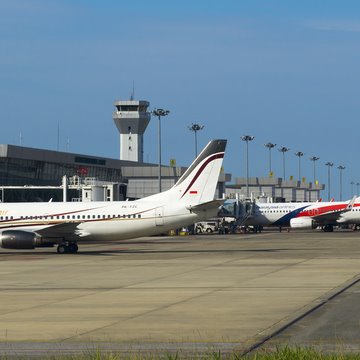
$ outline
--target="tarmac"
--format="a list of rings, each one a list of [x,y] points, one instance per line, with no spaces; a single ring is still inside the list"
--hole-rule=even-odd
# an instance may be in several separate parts
[[[360,342],[354,334],[360,334],[359,310],[354,311],[360,292],[360,233],[347,230],[326,233],[319,231],[282,231],[271,230],[256,234],[176,236],[151,237],[119,242],[96,244],[79,244],[79,254],[56,254],[56,248],[29,250],[12,250],[0,249],[0,355],[37,356],[60,353],[77,353],[100,348],[104,351],[137,352],[204,352],[216,350],[225,353],[236,351],[240,353],[287,345],[317,346],[328,351],[337,350],[339,343],[344,350],[358,351]],[[353,320],[349,328],[346,321],[342,322],[343,332],[326,333],[325,329],[335,328],[336,314]]]

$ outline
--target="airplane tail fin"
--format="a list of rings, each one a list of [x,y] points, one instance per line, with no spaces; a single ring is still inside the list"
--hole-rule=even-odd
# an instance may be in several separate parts
[[[194,205],[209,202],[214,200],[217,184],[218,182],[227,141],[225,140],[211,140],[189,167],[173,187],[169,191],[174,199],[185,201],[190,205]]]
[[[349,211],[352,210],[354,204],[357,198],[356,194],[349,202],[347,205],[345,210]]]

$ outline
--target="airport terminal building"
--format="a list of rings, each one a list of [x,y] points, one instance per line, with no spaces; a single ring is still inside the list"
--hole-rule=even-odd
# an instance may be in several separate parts
[[[106,158],[96,156],[2,144],[0,144],[0,201],[4,202],[23,201],[84,201],[137,199],[157,193],[159,189],[159,164],[143,163],[143,136],[152,115],[148,110],[149,102],[141,100],[129,100],[127,101],[115,101],[114,105],[113,120],[120,134],[120,154],[119,159]],[[221,173],[216,197],[243,198],[249,193],[255,198],[267,197],[273,201],[317,201],[320,197],[320,191],[324,189],[324,185],[305,183],[277,178],[250,178],[247,183],[245,178],[235,178],[235,184],[229,185],[231,178],[231,174]],[[161,191],[171,188],[185,171],[186,167],[161,165]]]
[[[120,200],[141,198],[158,192],[158,164],[151,164],[71,153],[9,145],[0,145],[0,180],[1,200],[5,202],[18,201],[48,201],[52,199],[56,201],[62,201],[62,179],[65,174],[69,181],[68,201],[81,200],[80,187],[89,183],[91,178],[99,184],[111,184],[112,193],[110,197],[99,197],[99,200]],[[185,171],[187,167],[178,167],[162,166],[162,190],[170,189]],[[218,196],[222,196],[225,191],[225,181],[230,181],[230,175],[222,174],[218,188]],[[108,185],[105,191],[109,191]]]

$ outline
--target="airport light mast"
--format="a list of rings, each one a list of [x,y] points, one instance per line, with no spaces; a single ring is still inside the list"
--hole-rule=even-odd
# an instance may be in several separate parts
[[[328,162],[324,164],[328,167],[328,200],[329,202],[331,198],[330,197],[331,192],[330,191],[330,169],[334,164],[332,162]]]
[[[241,140],[246,142],[246,194],[248,198],[249,196],[249,171],[248,146],[249,141],[250,141],[254,140],[255,136],[247,135],[243,135],[245,136],[241,136]]]
[[[289,151],[291,149],[289,148],[288,148],[284,146],[280,148],[279,147],[278,151],[282,152],[283,156],[283,180],[285,180],[285,174],[286,176],[285,169],[285,153]]]
[[[342,165],[340,165],[336,168],[339,169],[340,177],[340,201],[342,201],[342,175],[343,169],[344,171],[346,167]]]
[[[269,149],[269,175],[270,177],[272,173],[271,158],[271,153],[272,147],[273,149],[276,145],[276,144],[269,142],[263,145]]]
[[[303,152],[299,151],[294,154],[298,157],[298,176],[300,183],[301,181],[301,158],[304,154]]]
[[[351,186],[351,192],[353,198],[354,195],[354,183],[355,185],[354,181],[352,181],[350,182]]]
[[[158,117],[158,177],[159,185],[158,183],[159,189],[159,194],[162,190],[161,181],[161,117],[167,116],[170,112],[171,111],[167,110],[161,108],[157,108],[152,111],[151,114]]]
[[[196,158],[198,154],[197,147],[197,132],[203,129],[204,127],[204,125],[201,125],[197,123],[192,123],[192,125],[187,127],[189,130],[194,132],[195,142],[195,158]]]
[[[315,165],[317,160],[321,159],[320,158],[316,156],[313,156],[309,158],[312,162],[313,160],[313,164],[314,180],[314,184],[316,184],[316,165]]]

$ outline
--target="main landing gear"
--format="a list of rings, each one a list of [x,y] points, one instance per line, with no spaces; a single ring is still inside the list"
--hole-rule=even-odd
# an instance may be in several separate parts
[[[324,225],[322,229],[323,229],[324,232],[333,232],[333,226],[329,224],[325,225]]]
[[[70,253],[77,253],[78,249],[78,245],[75,243],[62,243],[58,245],[57,249],[57,253],[61,254]]]

